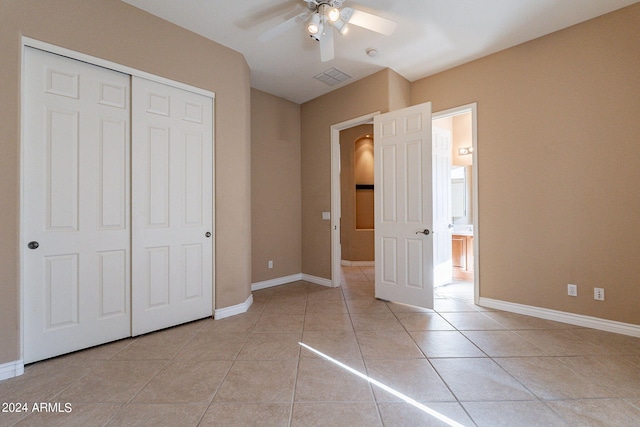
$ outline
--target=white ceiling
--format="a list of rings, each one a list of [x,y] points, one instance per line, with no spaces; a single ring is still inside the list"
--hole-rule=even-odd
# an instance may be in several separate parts
[[[335,35],[335,60],[321,63],[318,43],[306,35],[305,25],[301,25],[267,42],[261,42],[257,39],[260,34],[298,13],[308,11],[303,0],[121,0],[244,54],[250,68],[252,87],[298,103],[302,103],[335,89],[313,78],[333,66],[353,77],[340,85],[345,85],[385,68],[391,68],[410,81],[416,80],[578,23],[640,1],[636,0],[347,0],[344,5],[382,16],[399,23],[393,35],[387,37],[352,25],[346,36]],[[374,59],[366,55],[365,49],[373,46],[380,52]]]

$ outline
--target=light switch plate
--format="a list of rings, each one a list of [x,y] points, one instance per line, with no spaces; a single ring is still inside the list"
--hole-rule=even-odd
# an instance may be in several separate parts
[[[330,220],[330,212],[322,212],[322,220]]]

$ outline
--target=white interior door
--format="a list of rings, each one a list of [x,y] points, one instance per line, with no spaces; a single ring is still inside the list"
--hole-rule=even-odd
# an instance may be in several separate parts
[[[433,209],[434,213],[433,222],[434,256],[434,286],[441,286],[452,282],[453,274],[452,251],[452,228],[451,195],[451,178],[450,174],[452,150],[452,134],[450,130],[433,126],[432,135],[433,201]]]
[[[210,316],[213,312],[213,101],[208,97],[133,76],[133,91],[132,210],[133,214],[132,235],[132,331],[134,336],[151,331]]]
[[[31,48],[25,48],[24,64],[23,189],[22,210],[24,362],[28,363],[125,337],[130,335],[130,273],[129,174],[130,130],[129,93],[130,79],[127,75]]]
[[[375,294],[376,298],[433,309],[433,250],[432,163],[432,134],[431,103],[425,103],[374,117],[375,223]]]

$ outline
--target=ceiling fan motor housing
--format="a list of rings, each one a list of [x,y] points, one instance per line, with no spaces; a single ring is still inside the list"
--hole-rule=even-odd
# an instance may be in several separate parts
[[[308,8],[312,11],[317,12],[323,5],[328,6],[332,8],[340,8],[345,0],[308,0],[310,1],[304,0],[307,1]]]

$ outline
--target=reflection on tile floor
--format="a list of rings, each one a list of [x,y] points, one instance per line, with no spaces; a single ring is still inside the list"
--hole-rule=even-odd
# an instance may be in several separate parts
[[[0,403],[71,403],[72,413],[0,413],[0,426],[39,426],[213,425],[242,426],[445,426],[449,424],[298,345],[300,341],[444,416],[466,426],[640,426],[640,339],[474,306],[471,284],[457,283],[435,289],[435,311],[375,300],[372,267],[344,267],[341,288],[329,288],[302,281],[254,292],[254,303],[248,313],[220,320],[206,319],[150,334],[109,344],[27,366],[23,376],[0,382]]]

